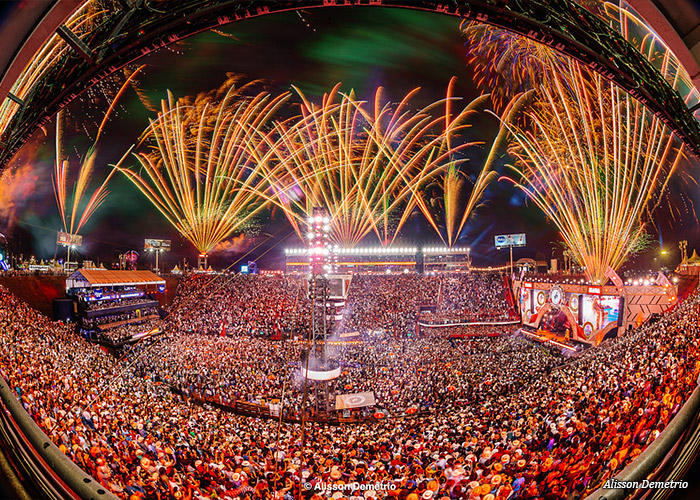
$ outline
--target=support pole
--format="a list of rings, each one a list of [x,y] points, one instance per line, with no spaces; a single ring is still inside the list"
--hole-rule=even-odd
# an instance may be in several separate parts
[[[513,247],[511,244],[509,248],[510,250],[510,271],[511,277],[513,274]]]

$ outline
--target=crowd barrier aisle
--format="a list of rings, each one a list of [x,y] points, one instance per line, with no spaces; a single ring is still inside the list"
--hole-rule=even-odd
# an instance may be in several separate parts
[[[648,479],[655,482],[680,481],[696,454],[700,443],[700,423],[698,418],[700,411],[700,385],[698,385],[682,408],[655,440],[632,462],[613,478],[620,483],[641,483]],[[643,488],[639,490],[629,487],[618,487],[614,488],[599,488],[584,500],[619,500],[625,498],[664,498],[673,493],[674,489]]]
[[[0,413],[1,437],[6,441],[7,447],[14,456],[17,462],[23,466],[25,475],[31,479],[37,489],[43,493],[42,497],[47,499],[118,500],[116,496],[85,472],[63,453],[59,449],[39,427],[15,397],[4,378],[0,374],[0,399],[2,406]]]

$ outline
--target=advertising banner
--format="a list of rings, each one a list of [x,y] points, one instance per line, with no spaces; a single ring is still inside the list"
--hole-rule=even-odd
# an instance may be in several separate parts
[[[340,395],[336,395],[336,410],[339,410],[372,406],[376,405],[375,397],[373,392],[364,392],[360,393],[348,394]]]
[[[526,245],[526,233],[520,233],[518,234],[496,235],[495,238],[495,247],[498,249],[510,247],[518,247]]]
[[[154,249],[155,250],[170,251],[171,247],[171,240],[159,239],[149,239],[144,239],[144,250]]]
[[[72,235],[68,233],[62,231],[58,231],[57,240],[57,244],[68,246],[73,245],[78,246],[82,246],[82,236],[77,234]]]

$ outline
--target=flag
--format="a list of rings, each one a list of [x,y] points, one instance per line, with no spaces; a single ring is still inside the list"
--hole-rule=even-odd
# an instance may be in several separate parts
[[[616,287],[621,288],[623,287],[623,283],[621,279],[617,273],[611,268],[613,267],[608,266],[605,272],[605,276],[608,278],[613,282]]]

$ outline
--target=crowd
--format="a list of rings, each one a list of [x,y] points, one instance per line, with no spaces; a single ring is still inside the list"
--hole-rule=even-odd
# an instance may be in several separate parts
[[[435,311],[424,318],[433,321],[439,319],[447,322],[468,320],[483,321],[497,321],[511,318],[511,310],[508,304],[502,275],[490,273],[427,275],[409,273],[385,275],[360,274],[353,276],[342,315],[335,328],[336,332],[360,332],[380,331],[398,337],[414,334],[421,307],[427,307]],[[176,331],[216,334],[224,331],[232,334],[259,335],[293,338],[303,338],[309,330],[310,306],[304,277],[288,275],[245,275],[223,276],[196,275],[180,282],[178,295],[171,307],[173,313],[171,323]],[[192,319],[189,312],[193,304],[206,310],[208,314]]]
[[[104,330],[108,328],[110,325],[125,322],[131,322],[138,321],[140,318],[154,315],[158,316],[158,306],[150,306],[141,309],[114,313],[110,313],[92,317],[87,317],[82,319],[82,326],[86,328],[100,328]]]
[[[379,275],[356,275],[352,278],[342,320],[339,327],[340,331],[356,331],[363,333],[372,330],[381,330],[396,336],[407,335],[415,330],[415,323],[418,313],[418,306],[422,304],[435,304],[438,299],[441,277],[409,273],[407,274]]]
[[[132,305],[152,303],[154,299],[148,296],[136,297],[120,299],[110,299],[95,301],[81,301],[85,305],[85,309],[89,311],[103,310],[108,309]]]
[[[482,320],[506,320],[512,318],[511,309],[506,298],[506,286],[503,275],[496,273],[475,272],[467,274],[446,275],[442,281],[440,301],[436,312],[444,318],[450,319],[469,320],[477,321]]]
[[[136,336],[149,332],[153,332],[161,328],[162,324],[158,319],[157,315],[144,316],[141,321],[119,325],[104,329],[98,327],[95,333],[97,340],[107,341],[112,344],[117,344],[131,340]]]
[[[289,278],[282,294],[260,284],[256,289],[271,310],[265,316],[234,302],[225,339],[216,320],[227,315],[225,300],[219,310],[210,311],[211,302],[188,302],[184,293],[203,298],[205,293],[187,282],[180,292],[168,335],[147,345],[137,345],[119,360],[74,335],[68,327],[48,321],[0,287],[0,371],[29,413],[64,453],[121,498],[128,500],[178,498],[281,499],[343,497],[354,500],[376,496],[404,500],[433,499],[578,499],[620,471],[658,436],[697,384],[700,302],[697,292],[654,324],[646,325],[566,361],[512,336],[465,339],[375,337],[359,344],[338,347],[337,358],[345,358],[343,391],[374,390],[390,416],[410,405],[420,405],[428,411],[417,417],[341,426],[307,425],[303,439],[300,425],[244,417],[175,395],[171,385],[186,389],[197,384],[209,391],[227,391],[228,397],[249,399],[279,393],[280,385],[292,385],[299,348],[292,342],[274,342],[259,337],[237,315],[248,312],[261,328],[276,328],[283,320],[275,310],[295,310],[288,304],[296,294]],[[392,491],[319,491],[315,485],[357,482],[363,484],[379,482],[394,485]],[[436,285],[418,285],[411,292],[418,302],[428,297]],[[255,299],[252,291],[225,292]],[[292,388],[288,404],[296,405]]]
[[[302,335],[309,330],[310,304],[306,294],[305,284],[302,277],[279,275],[248,275],[214,276],[201,274],[193,276],[180,282],[177,295],[171,307],[170,323],[176,331],[218,334],[223,330],[233,334],[244,334],[252,336],[266,334],[291,336]],[[194,307],[207,312],[193,318],[191,312]]]
[[[352,279],[340,329],[342,331],[358,331],[362,333],[374,330],[381,330],[396,336],[404,336],[416,331],[416,319],[430,323],[448,323],[468,321],[490,321],[494,322],[513,319],[513,312],[506,298],[507,292],[502,274],[474,272],[470,273],[449,273],[433,275],[421,275],[412,273],[384,275],[355,275]]]
[[[331,393],[345,393],[374,392],[378,406],[393,413],[402,413],[412,408],[419,412],[445,406],[452,396],[466,397],[479,382],[469,376],[474,372],[472,364],[482,356],[488,357],[501,352],[504,346],[512,346],[512,337],[504,335],[511,332],[502,327],[480,327],[479,335],[503,335],[497,339],[483,341],[482,337],[461,341],[451,341],[442,335],[415,339],[395,339],[388,336],[366,337],[361,341],[332,344],[327,351],[332,359],[340,360],[342,369],[340,377],[331,383]],[[270,341],[266,339],[236,335],[220,336],[192,333],[172,334],[154,346],[140,346],[133,354],[143,372],[155,374],[160,380],[184,393],[205,396],[230,405],[235,400],[262,404],[284,398],[287,413],[300,416],[304,387],[301,371],[302,343]],[[552,357],[542,352],[530,360],[524,352],[535,350],[532,346],[519,344],[517,348],[523,352],[521,369],[535,371],[552,362]],[[451,387],[449,396],[444,392]],[[315,403],[312,395],[310,407]]]

